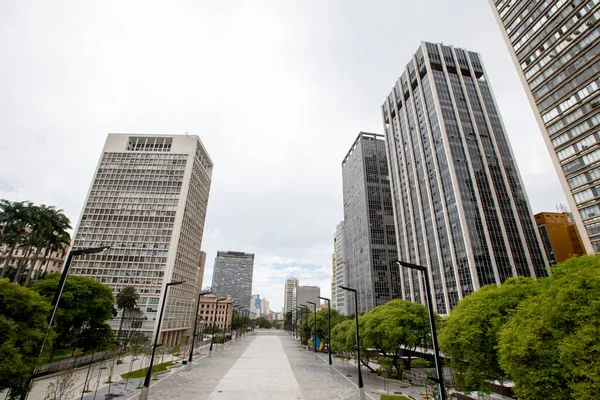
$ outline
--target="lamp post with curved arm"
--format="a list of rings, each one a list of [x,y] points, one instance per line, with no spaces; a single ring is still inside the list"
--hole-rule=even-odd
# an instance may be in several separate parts
[[[225,298],[221,298],[216,300],[215,305],[215,312],[213,320],[212,330],[210,347],[209,352],[208,358],[212,358],[213,345],[214,339],[214,332],[217,315],[218,309],[218,303],[227,299]]]
[[[356,336],[356,344],[357,358],[358,378],[359,400],[365,400],[365,395],[361,369],[360,364],[360,344],[359,331],[358,314],[359,310],[358,307],[357,290],[352,288],[345,287],[340,285],[339,288],[344,290],[349,291],[354,293],[355,305],[355,314]]]
[[[188,360],[188,362],[186,366],[186,370],[189,371],[191,370],[195,341],[196,335],[197,337],[198,316],[200,305],[200,301],[202,296],[207,295],[211,293],[211,291],[206,291],[208,292],[202,292],[198,294],[198,299],[194,322],[194,327],[191,345]]]
[[[307,301],[307,303],[313,305],[314,307],[314,358],[316,359],[318,358],[317,353],[317,341],[316,343],[317,335],[316,315],[317,309],[317,305],[315,302]]]
[[[328,347],[329,371],[331,375],[333,372],[332,360],[331,345],[331,322],[330,318],[331,314],[330,313],[331,309],[330,304],[330,299],[324,297],[318,296],[318,298],[323,300],[327,302],[328,310],[328,341],[327,343]]]
[[[149,393],[149,389],[151,380],[152,370],[157,344],[158,339],[160,332],[161,323],[165,307],[166,299],[168,290],[170,286],[180,285],[186,282],[184,281],[176,281],[167,283],[164,290],[163,298],[159,315],[159,318],[157,322],[156,329],[150,362],[145,378],[141,394],[140,395],[139,400],[147,400]]]

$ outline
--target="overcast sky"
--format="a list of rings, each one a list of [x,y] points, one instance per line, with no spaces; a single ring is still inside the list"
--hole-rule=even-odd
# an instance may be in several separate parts
[[[0,1],[0,160],[0,198],[50,204],[63,208],[74,223],[78,220],[107,133],[188,133],[199,135],[215,164],[203,244],[208,257],[204,286],[210,285],[216,250],[255,252],[253,292],[267,298],[275,312],[283,306],[284,279],[294,274],[302,285],[320,285],[322,295],[329,296],[334,227],[343,217],[340,163],[360,130],[382,133],[380,106],[421,41],[441,42],[481,53],[506,126],[534,212],[554,211],[557,204],[566,202],[520,82],[487,2],[482,0],[380,1],[321,0],[225,1],[46,1],[6,0]]]

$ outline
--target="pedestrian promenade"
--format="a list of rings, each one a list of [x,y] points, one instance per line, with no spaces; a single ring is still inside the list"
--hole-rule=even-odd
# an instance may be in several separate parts
[[[252,342],[220,382],[208,398],[210,400],[235,399],[258,400],[264,399],[279,400],[304,400],[298,383],[286,355],[282,344],[278,336],[256,336]]]

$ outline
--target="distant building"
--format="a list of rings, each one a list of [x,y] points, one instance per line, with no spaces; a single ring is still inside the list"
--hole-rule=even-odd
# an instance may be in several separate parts
[[[552,264],[559,263],[574,255],[578,255],[585,254],[585,249],[581,240],[577,227],[574,222],[570,213],[557,213],[545,212],[534,215],[546,253],[547,257]]]
[[[600,63],[598,59],[600,30],[598,26],[600,14],[597,0],[515,1],[488,0],[491,6],[524,88],[569,204],[587,253],[600,252]]]
[[[44,273],[50,273],[61,272],[70,247],[68,245],[64,245],[61,249],[49,252],[45,258],[46,249],[42,248],[36,262],[31,276],[34,278]],[[16,271],[20,263],[24,262],[26,263],[23,268],[23,271],[28,270],[33,257],[32,253],[26,261],[25,258],[27,252],[25,248],[16,248],[9,262],[9,267],[14,269]],[[0,267],[3,267],[7,257],[9,256],[10,248],[6,245],[0,245]]]
[[[261,316],[268,316],[270,313],[270,305],[269,301],[265,298],[261,299]]]
[[[299,286],[294,289],[293,296],[293,302],[294,306],[300,307],[303,305],[309,306],[309,309],[313,309],[314,306],[307,303],[307,301],[315,302],[318,306],[320,303],[320,299],[318,298],[320,295],[320,288],[316,286]],[[293,310],[292,318],[295,319],[295,313]]]
[[[293,294],[294,288],[298,286],[299,282],[297,278],[291,277],[286,280],[285,284],[284,293],[284,306],[283,310],[284,314],[293,310],[294,305],[293,298]]]
[[[115,294],[127,286],[134,286],[140,294],[138,305],[146,317],[140,331],[149,337],[155,332],[166,283],[173,281],[185,281],[169,289],[158,341],[168,346],[173,346],[189,333],[195,314],[198,288],[202,279],[201,268],[201,252],[204,224],[210,188],[213,163],[198,136],[189,135],[152,135],[108,134],[73,240],[73,248],[111,246],[107,251],[73,258],[70,273],[90,277],[110,286]],[[114,330],[118,329],[120,318],[119,314],[109,323]]]
[[[231,296],[235,304],[244,307],[248,307],[250,303],[253,276],[254,254],[240,252],[226,251],[219,251],[215,260],[212,285],[212,293],[220,297]]]
[[[232,300],[230,296],[225,300],[220,300],[217,305],[217,296],[211,294],[200,297],[199,320],[198,322],[200,327],[209,327],[215,324],[215,326],[225,331],[225,330],[230,328],[232,319],[233,311]]]
[[[259,294],[253,294],[255,295],[251,295],[250,306],[250,318],[257,318],[261,317],[262,309],[262,301]]]
[[[348,315],[347,304],[347,292],[339,288],[340,285],[349,286],[348,277],[348,266],[345,259],[344,240],[344,221],[342,221],[336,225],[336,231],[334,235],[334,252],[333,259],[334,269],[332,281],[332,302],[331,306],[343,315]]]
[[[385,141],[383,135],[360,132],[344,159],[342,163],[343,195],[344,209],[343,238],[344,259],[347,264],[348,278],[348,286],[357,290],[359,315],[391,300],[402,296],[400,274],[398,267],[394,262],[398,259],[396,243],[395,227]],[[345,294],[350,301],[346,302],[346,314],[355,314],[353,295]]]

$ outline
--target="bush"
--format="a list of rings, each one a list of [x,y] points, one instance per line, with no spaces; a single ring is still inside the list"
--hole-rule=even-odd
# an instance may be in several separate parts
[[[416,358],[411,361],[411,367],[414,368],[428,368],[430,365],[428,361],[424,359],[420,358]]]

